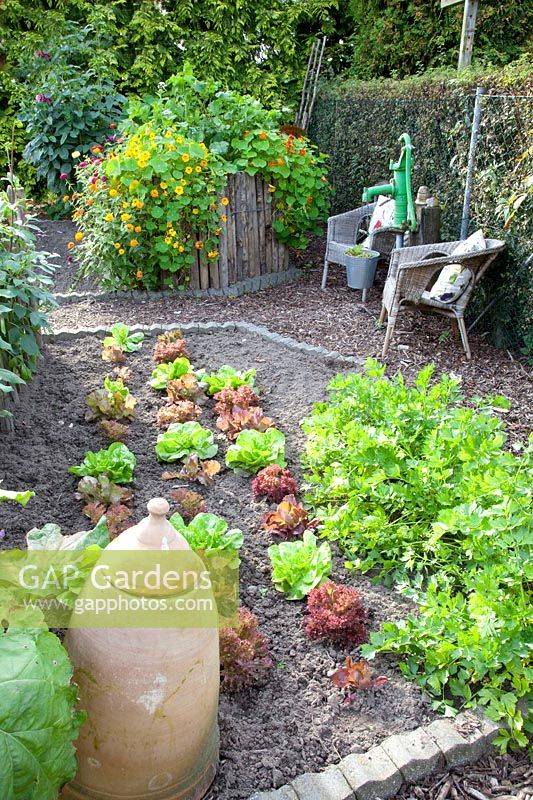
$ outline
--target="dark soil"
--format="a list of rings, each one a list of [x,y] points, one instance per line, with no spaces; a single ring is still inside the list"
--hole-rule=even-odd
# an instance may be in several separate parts
[[[376,327],[386,269],[380,268],[366,304],[361,303],[361,293],[347,288],[341,268],[331,267],[326,291],[320,289],[324,243],[324,239],[315,239],[310,249],[298,262],[306,271],[299,282],[239,297],[197,299],[180,296],[150,300],[140,303],[122,299],[111,301],[89,301],[61,306],[51,315],[54,328],[71,328],[110,324],[119,320],[131,324],[137,323],[242,320],[265,325],[272,331],[349,355],[380,357],[385,331]],[[512,407],[506,418],[511,443],[517,439],[524,440],[533,426],[533,395],[532,370],[516,353],[494,348],[481,335],[469,334],[473,357],[470,362],[466,361],[460,342],[450,331],[449,319],[416,313],[402,313],[387,357],[388,373],[393,375],[399,368],[410,379],[428,362],[434,362],[438,372],[452,372],[461,376],[465,395],[503,394],[510,398]],[[71,223],[47,223],[46,230],[48,238],[42,241],[47,248],[66,254],[66,242],[72,235]],[[57,291],[65,291],[75,272],[68,264],[57,276]]]
[[[433,717],[427,697],[401,677],[392,658],[380,657],[375,661],[375,672],[389,676],[388,685],[362,694],[353,705],[341,707],[339,693],[332,687],[327,672],[344,661],[346,650],[307,641],[303,633],[304,603],[287,601],[272,587],[267,550],[270,541],[259,525],[267,504],[253,502],[249,480],[224,471],[209,489],[201,489],[210,511],[220,514],[245,533],[241,571],[241,600],[258,615],[261,628],[269,636],[274,668],[266,685],[220,699],[221,765],[208,799],[245,800],[256,790],[280,786],[304,771],[317,771],[351,752],[365,751],[392,733],[412,729]],[[34,488],[37,494],[24,509],[3,504],[0,525],[7,532],[2,547],[24,546],[24,534],[32,527],[56,521],[66,534],[91,527],[81,511],[81,502],[74,499],[76,479],[68,473],[68,466],[80,463],[86,451],[108,446],[95,424],[84,421],[84,400],[87,393],[101,385],[108,366],[100,358],[101,342],[92,336],[69,343],[46,343],[44,363],[17,407],[16,433],[0,438],[0,479],[5,478],[10,488]],[[267,344],[261,337],[220,334],[187,336],[194,366],[215,369],[225,362],[237,368],[257,367],[257,383],[264,391],[264,410],[287,435],[288,464],[297,474],[304,437],[297,424],[316,401],[322,401],[332,370],[323,360]],[[131,389],[138,402],[138,414],[126,443],[137,456],[134,520],[142,518],[149,498],[168,494],[172,486],[160,478],[166,466],[157,463],[153,449],[157,433],[154,418],[162,399],[146,385],[153,366],[151,359],[152,340],[147,339],[141,351],[127,358],[135,377]],[[367,577],[343,570],[341,557],[337,556],[333,578],[359,587],[369,610],[371,628],[377,629],[383,621],[400,618],[413,609],[410,603],[384,587],[373,586]],[[208,403],[200,421],[216,431]],[[219,436],[220,457],[226,449],[226,440]],[[154,321],[156,313],[148,317],[148,307],[141,306],[147,320]],[[109,310],[113,320],[125,316],[123,308],[118,315]],[[94,312],[85,322],[96,323]]]
[[[405,786],[396,797],[397,800],[475,800],[530,800],[533,795],[533,767],[526,751],[522,751],[504,756],[487,756],[474,764],[435,774],[418,786]]]

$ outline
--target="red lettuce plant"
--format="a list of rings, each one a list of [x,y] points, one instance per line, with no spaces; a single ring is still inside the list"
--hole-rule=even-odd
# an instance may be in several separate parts
[[[85,504],[83,512],[95,525],[105,514],[109,533],[112,538],[124,530],[127,526],[127,521],[132,513],[126,504],[133,500],[133,493],[131,489],[122,487],[110,481],[107,475],[102,474],[97,477],[86,476],[79,481],[76,494],[77,498],[83,500]]]
[[[132,511],[125,504],[117,503],[106,508],[98,504],[91,504],[85,507],[84,512],[91,520],[95,524],[105,515],[110,538],[113,539],[125,530],[129,525],[129,521],[132,515]]]
[[[307,603],[307,609],[309,616],[305,631],[309,638],[328,640],[351,648],[356,647],[367,641],[368,637],[367,625],[368,615],[363,605],[361,595],[357,589],[333,582],[328,581],[309,592]]]
[[[307,530],[314,530],[318,524],[318,519],[309,519],[308,513],[301,503],[299,503],[294,495],[287,495],[278,505],[275,511],[269,512],[263,515],[262,524],[263,529],[272,534],[284,539],[292,539],[300,537]]]
[[[345,665],[339,668],[331,675],[331,679],[334,685],[341,689],[346,690],[343,704],[348,704],[354,701],[357,694],[355,690],[362,689],[378,688],[388,683],[388,678],[385,676],[372,677],[372,669],[366,660],[353,661],[349,655],[345,661]]]
[[[252,489],[255,497],[265,496],[268,501],[278,503],[287,495],[296,495],[298,491],[298,486],[290,470],[280,467],[276,464],[271,464],[258,472],[252,483]]]
[[[122,348],[116,345],[109,345],[102,349],[101,357],[105,361],[113,363],[120,363],[125,361],[125,356]]]
[[[275,425],[272,419],[264,415],[262,407],[257,406],[249,408],[244,408],[237,406],[233,406],[231,411],[220,415],[216,422],[217,427],[226,434],[227,438],[231,441],[235,440],[240,432],[245,429],[254,429],[262,432]]]
[[[182,400],[189,400],[194,402],[204,394],[195,375],[191,373],[182,376],[181,378],[168,381],[166,385],[167,397],[167,402],[170,404],[176,403]]]
[[[131,383],[133,379],[133,373],[130,367],[122,366],[124,367],[114,367],[113,371],[117,378],[121,380],[125,384]]]
[[[202,495],[195,491],[184,488],[179,488],[172,491],[170,497],[177,502],[177,511],[186,523],[190,522],[194,517],[200,513],[207,513],[207,506]]]
[[[156,423],[158,427],[164,430],[168,429],[169,425],[177,422],[182,423],[192,420],[196,420],[202,415],[202,409],[190,400],[182,400],[175,403],[163,406],[158,412],[156,418]]]
[[[169,363],[180,357],[190,358],[190,356],[186,343],[184,339],[176,339],[172,341],[162,341],[160,336],[154,348],[153,358],[156,363]]]
[[[221,687],[223,691],[236,692],[248,687],[263,682],[272,666],[272,660],[269,654],[267,638],[259,631],[257,617],[250,611],[243,607],[239,609],[239,622],[236,628],[220,629],[220,651]]]
[[[221,466],[219,462],[215,460],[209,460],[201,461],[197,454],[192,454],[186,458],[180,471],[176,472],[164,472],[161,476],[163,480],[173,480],[178,479],[191,481],[195,481],[206,486],[211,484],[214,480],[214,476],[220,472]]]
[[[87,421],[97,420],[101,418],[114,419],[132,419],[135,415],[135,407],[137,402],[123,382],[120,378],[113,380],[107,376],[104,380],[104,387],[91,392],[86,398],[86,404],[88,407],[85,417]]]
[[[227,388],[222,389],[214,395],[215,402],[214,413],[221,416],[230,413],[234,406],[244,409],[260,405],[260,397],[247,385],[240,385],[237,389]]]
[[[102,432],[109,440],[114,442],[123,441],[126,437],[130,427],[115,420],[101,419],[98,424]]]

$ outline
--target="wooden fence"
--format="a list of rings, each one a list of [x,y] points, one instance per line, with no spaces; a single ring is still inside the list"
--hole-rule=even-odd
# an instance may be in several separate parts
[[[288,270],[289,258],[288,248],[277,241],[272,225],[273,217],[272,195],[268,190],[268,185],[258,176],[252,176],[241,172],[229,177],[225,193],[229,200],[226,210],[227,222],[221,224],[223,231],[220,238],[219,259],[208,263],[205,252],[197,251],[196,262],[191,269],[189,286],[193,289],[222,289],[244,280],[265,274]]]

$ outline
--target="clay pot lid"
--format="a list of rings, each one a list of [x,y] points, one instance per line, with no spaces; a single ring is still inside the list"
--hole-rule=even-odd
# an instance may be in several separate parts
[[[138,524],[127,529],[111,542],[106,549],[129,550],[191,550],[187,540],[171,525],[167,518],[170,508],[168,501],[160,496],[150,500],[147,505],[148,516],[142,519]]]

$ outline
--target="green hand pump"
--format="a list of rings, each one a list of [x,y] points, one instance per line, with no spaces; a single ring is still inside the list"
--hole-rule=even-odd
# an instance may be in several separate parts
[[[383,184],[364,188],[362,199],[365,203],[371,202],[379,195],[389,196],[395,200],[395,207],[393,228],[397,230],[396,247],[403,247],[403,236],[406,230],[416,231],[417,223],[411,189],[412,147],[409,134],[403,132],[398,141],[403,144],[398,162],[390,161],[389,168],[393,173],[390,183]]]

